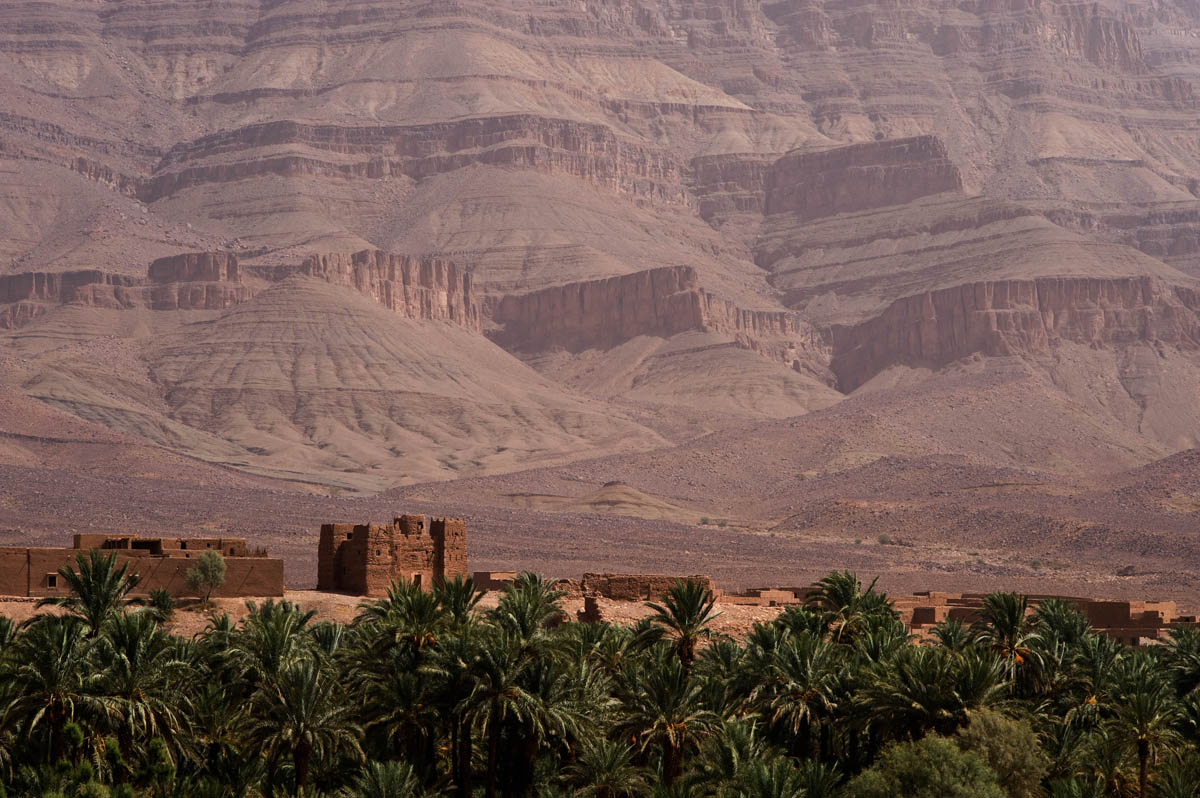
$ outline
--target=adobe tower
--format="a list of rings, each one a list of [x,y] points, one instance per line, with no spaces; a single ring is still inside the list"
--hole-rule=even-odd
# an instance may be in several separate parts
[[[322,525],[318,555],[318,589],[372,596],[382,596],[394,581],[407,581],[428,590],[436,581],[467,574],[466,553],[466,524],[462,519],[434,518],[427,520],[425,515],[405,515],[395,518],[391,524],[364,524],[332,523]]]

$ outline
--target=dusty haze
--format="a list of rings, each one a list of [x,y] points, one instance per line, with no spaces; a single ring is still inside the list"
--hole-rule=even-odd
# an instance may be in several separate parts
[[[72,531],[219,532],[260,539],[287,558],[289,583],[312,586],[320,522],[380,520],[407,509],[468,518],[471,568],[533,568],[568,577],[586,570],[707,571],[727,586],[796,583],[834,567],[851,566],[893,588],[990,589],[1200,599],[1200,4],[1192,0],[979,0],[885,3],[820,0],[596,0],[168,2],[0,2],[0,545],[58,542]]]

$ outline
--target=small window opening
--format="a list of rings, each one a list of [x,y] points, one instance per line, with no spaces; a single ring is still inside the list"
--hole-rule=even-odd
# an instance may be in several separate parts
[[[181,541],[180,544],[180,549],[182,550],[186,550],[187,548],[187,542],[185,541]]]
[[[47,574],[47,586],[50,588],[57,588],[58,574]]]

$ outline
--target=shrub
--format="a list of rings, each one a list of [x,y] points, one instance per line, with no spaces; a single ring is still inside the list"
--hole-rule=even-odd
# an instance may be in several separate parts
[[[1037,734],[1028,723],[1012,719],[992,710],[980,710],[968,714],[968,725],[957,732],[956,741],[961,748],[979,755],[999,777],[1000,784],[1009,798],[1037,798],[1042,795],[1041,783],[1049,768],[1049,761],[1041,748]]]
[[[884,751],[874,766],[863,772],[849,783],[845,791],[846,798],[982,798],[1007,798],[995,773],[977,753],[962,750],[949,739],[936,736],[928,736],[918,741],[894,744]]]
[[[205,602],[209,602],[212,591],[224,584],[226,573],[226,566],[223,556],[218,552],[210,550],[202,553],[194,566],[187,571],[185,578],[189,589],[202,597]]]
[[[894,542],[888,534],[882,534],[878,536],[877,540],[880,545],[890,545]]]
[[[166,589],[159,588],[151,591],[149,596],[148,605],[155,616],[160,622],[167,622],[172,618],[176,604],[175,600]]]

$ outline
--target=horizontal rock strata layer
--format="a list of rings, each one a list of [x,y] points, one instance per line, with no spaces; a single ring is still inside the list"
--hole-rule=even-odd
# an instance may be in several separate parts
[[[500,328],[491,334],[498,344],[515,351],[536,351],[557,348],[573,351],[611,347],[641,335],[668,337],[685,331],[702,330],[730,334],[743,346],[773,357],[786,357],[789,351],[822,352],[826,347],[824,336],[792,311],[745,310],[700,288],[698,273],[691,266],[662,267],[616,277],[574,283],[517,296],[504,296],[492,309],[492,319]]]
[[[351,254],[338,254],[315,256],[305,260],[298,268],[298,273],[349,287],[369,297],[390,310],[408,318],[450,321],[476,331],[482,330],[479,304],[473,293],[471,275],[460,272],[455,263],[437,258],[417,258],[373,250],[364,250]]]
[[[234,254],[219,252],[189,253],[157,259],[149,266],[146,280],[94,270],[54,273],[27,273],[0,277],[0,328],[13,328],[28,323],[56,305],[76,304],[117,309],[143,307],[155,310],[221,310],[245,302],[255,294],[254,286],[243,281],[243,270]],[[481,332],[480,307],[473,294],[470,275],[460,273],[452,262],[434,258],[415,258],[366,249],[357,253],[314,256],[297,265],[254,270],[254,274],[273,282],[297,274],[348,287],[406,318],[448,321]]]
[[[840,390],[851,391],[885,368],[897,364],[939,367],[975,353],[994,356],[1044,352],[1060,340],[1090,345],[1119,345],[1137,342],[1160,342],[1190,349],[1200,348],[1200,293],[1193,289],[1169,285],[1151,277],[1105,279],[1050,278],[973,283],[896,300],[884,313],[864,323],[849,327],[832,327],[834,355],[829,368],[838,376]]]
[[[667,336],[694,330],[728,333],[743,347],[792,364],[801,359],[815,372],[830,369],[839,389],[847,393],[890,366],[899,364],[938,368],[975,353],[991,356],[1041,353],[1063,340],[1101,347],[1153,341],[1189,349],[1200,348],[1200,291],[1149,277],[1111,278],[1063,277],[971,283],[899,299],[880,314],[860,324],[824,326],[810,323],[795,311],[747,311],[702,289],[694,269],[680,266],[657,269],[608,279],[570,284],[525,295],[505,297],[492,308],[493,338],[508,349],[531,352],[559,348],[571,351],[612,347],[640,335]]]
[[[941,141],[935,136],[919,136],[911,138],[865,143],[816,152],[794,152],[780,158],[766,173],[766,199],[763,207],[767,214],[791,213],[804,220],[846,212],[906,203],[917,198],[945,192],[963,190],[962,178]]]

